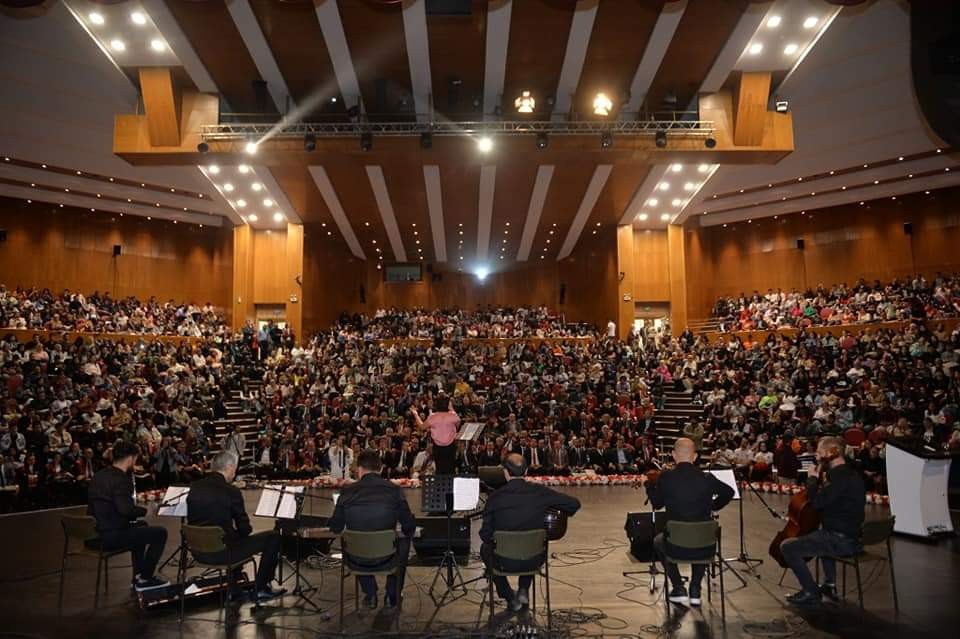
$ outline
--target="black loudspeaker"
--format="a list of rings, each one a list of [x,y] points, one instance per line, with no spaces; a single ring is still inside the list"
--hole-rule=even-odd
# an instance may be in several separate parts
[[[913,234],[912,222],[906,222],[904,223],[903,224],[903,230],[904,234],[909,236]]]
[[[805,240],[802,238],[798,238],[796,241],[796,248],[799,250],[804,250],[805,246]]]
[[[417,554],[422,559],[440,559],[447,548],[447,521],[446,516],[441,517],[423,517],[415,519],[417,526],[421,528],[420,536],[414,539],[412,543]],[[451,520],[451,549],[458,560],[466,560],[470,555],[471,521],[468,516],[453,516]]]
[[[653,544],[654,536],[664,531],[666,522],[665,513],[660,513],[660,518],[654,519],[654,512],[636,512],[627,514],[624,530],[630,543],[630,553],[640,562],[651,562],[656,559]]]
[[[559,293],[559,304],[564,306],[566,295],[566,287],[565,283],[561,283]]]
[[[360,301],[362,303],[366,303],[366,298],[365,289],[364,285],[360,285],[359,289]]]
[[[960,145],[960,84],[956,81],[960,72],[960,6],[953,2],[910,2],[911,53],[910,60],[916,98],[928,124],[941,139],[951,146]]]
[[[5,242],[7,239],[7,230],[5,229],[0,229],[0,242]]]
[[[430,274],[434,273],[433,269],[433,265],[431,264],[427,264],[426,267],[426,272]]]
[[[120,256],[122,252],[122,246],[118,244],[114,244],[113,247],[112,252],[113,256]]]

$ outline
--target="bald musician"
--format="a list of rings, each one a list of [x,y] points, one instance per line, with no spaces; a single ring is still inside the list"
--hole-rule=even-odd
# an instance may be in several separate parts
[[[865,487],[861,475],[846,463],[843,455],[844,443],[839,437],[822,437],[818,443],[816,456],[821,472],[825,473],[825,479],[822,483],[818,477],[811,477],[807,483],[807,498],[821,516],[821,528],[809,534],[782,541],[780,548],[786,562],[797,577],[802,589],[786,598],[791,605],[804,607],[817,606],[823,597],[834,602],[838,601],[835,582],[836,562],[830,557],[854,555],[862,550],[861,530],[865,515]],[[825,583],[818,586],[806,563],[809,559],[818,557],[823,567]]]
[[[665,508],[667,521],[699,522],[711,520],[713,512],[718,511],[728,504],[734,496],[733,489],[710,474],[703,472],[694,465],[697,455],[695,443],[689,438],[676,439],[672,455],[676,464],[674,468],[662,472],[656,482],[646,488],[651,505],[656,509]],[[706,566],[701,564],[692,564],[689,595],[685,588],[677,565],[663,563],[672,586],[668,598],[672,603],[701,606],[701,586]],[[713,546],[702,549],[688,549],[671,546],[662,532],[654,540],[654,547],[662,561],[667,554],[678,559],[703,559],[711,557],[715,551]],[[646,483],[646,475],[641,475],[641,483]]]

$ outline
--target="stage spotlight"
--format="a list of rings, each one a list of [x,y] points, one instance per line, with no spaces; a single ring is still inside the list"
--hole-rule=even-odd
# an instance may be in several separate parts
[[[547,148],[548,144],[548,133],[542,132],[537,134],[536,139],[536,148],[541,150]]]
[[[482,282],[485,280],[488,274],[488,270],[485,268],[480,268],[476,270],[475,274],[478,280]]]
[[[207,153],[209,150],[209,145],[205,142],[200,142],[197,146],[197,151],[200,153]]]
[[[514,102],[516,108],[519,113],[529,114],[534,112],[535,104],[535,100],[532,96],[530,91],[524,90],[518,98]]]
[[[483,153],[487,153],[491,151],[493,147],[493,143],[492,139],[488,136],[483,136],[477,139],[477,147],[479,151]]]
[[[246,143],[244,148],[246,153],[250,155],[256,154],[258,148],[257,143],[251,140]]]
[[[707,137],[704,142],[706,148],[707,148],[711,149],[715,147],[717,143],[715,138],[711,137]]]
[[[312,152],[316,150],[316,136],[311,133],[307,133],[304,137],[304,150],[307,152]]]
[[[370,151],[373,146],[373,135],[369,132],[363,132],[360,137],[360,146],[361,150],[366,151]]]
[[[606,149],[612,147],[613,143],[613,136],[609,131],[601,132],[600,142],[601,140],[601,148]]]
[[[597,94],[593,102],[593,111],[595,115],[604,116],[608,116],[613,106],[611,99],[601,92]]]
[[[421,148],[427,150],[432,148],[432,133],[428,132],[422,132],[420,136],[420,144]]]
[[[655,134],[655,143],[656,147],[661,148],[665,148],[667,145],[667,135],[666,131],[662,130],[658,130]]]

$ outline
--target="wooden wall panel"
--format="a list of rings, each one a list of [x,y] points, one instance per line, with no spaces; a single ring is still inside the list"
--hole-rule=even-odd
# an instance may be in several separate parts
[[[0,198],[0,229],[6,230],[8,239],[0,244],[0,281],[9,288],[17,286],[49,288],[57,293],[65,289],[78,290],[88,294],[96,290],[110,292],[114,297],[127,296],[204,303],[209,302],[229,312],[232,281],[232,230],[147,220],[143,217],[118,215],[39,203],[28,204],[21,200]],[[115,259],[111,250],[114,244],[121,244],[123,254]]]
[[[286,274],[287,268],[287,241],[286,232],[270,231],[253,231],[253,295],[255,304],[284,304],[287,298]]]
[[[633,279],[632,296],[636,302],[668,301],[670,297],[669,272],[669,255],[666,231],[633,228]]]
[[[366,268],[369,263],[354,257],[342,241],[328,241],[327,228],[315,223],[304,226],[302,305],[303,335],[307,337],[330,326],[342,311],[353,313],[365,310],[360,301],[359,289],[364,282]]]

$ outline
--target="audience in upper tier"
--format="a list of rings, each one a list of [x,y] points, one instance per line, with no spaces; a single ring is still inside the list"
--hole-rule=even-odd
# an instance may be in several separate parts
[[[960,274],[947,277],[938,273],[931,283],[922,276],[901,280],[896,279],[885,285],[876,280],[871,285],[861,278],[851,289],[846,283],[826,288],[821,284],[814,290],[785,292],[780,289],[769,289],[764,296],[755,290],[750,297],[742,293],[736,298],[719,298],[713,307],[712,317],[719,320],[720,329],[724,331],[777,329],[783,327],[797,328],[824,325],[858,324],[919,318],[933,319],[960,315]]]
[[[446,395],[464,422],[481,422],[485,428],[476,442],[460,447],[457,457],[461,472],[496,464],[510,451],[525,456],[534,475],[563,475],[582,470],[602,474],[634,473],[650,468],[659,455],[669,424],[661,411],[668,395],[702,411],[699,417],[678,425],[683,434],[700,443],[702,456],[732,466],[743,478],[792,480],[814,460],[809,443],[823,433],[841,434],[849,444],[846,454],[874,490],[885,491],[884,455],[887,438],[913,438],[933,446],[960,448],[959,332],[930,331],[920,322],[898,330],[865,330],[862,335],[770,334],[764,343],[745,344],[736,336],[713,344],[687,331],[677,338],[656,330],[635,332],[626,342],[600,337],[563,343],[430,341],[393,345],[366,339],[362,317],[345,317],[332,328],[297,347],[288,331],[248,328],[234,336],[209,338],[184,347],[154,342],[134,345],[92,339],[21,344],[9,338],[0,342],[1,423],[0,436],[0,509],[46,506],[81,499],[91,473],[108,461],[109,445],[119,437],[140,444],[136,483],[140,489],[187,481],[203,472],[210,451],[224,447],[243,451],[245,472],[278,477],[356,477],[355,463],[364,447],[379,450],[387,477],[417,477],[434,472],[430,436],[415,430],[411,407],[426,415],[435,397]],[[227,432],[220,442],[214,424],[239,410],[226,400],[238,390],[251,427]]]
[[[170,301],[162,303],[153,298],[145,302],[132,297],[115,299],[108,293],[95,292],[88,296],[67,290],[57,296],[48,289],[18,289],[11,291],[0,283],[0,327],[16,329],[188,336],[193,337],[224,335],[227,330],[221,310],[208,303],[203,306]]]

